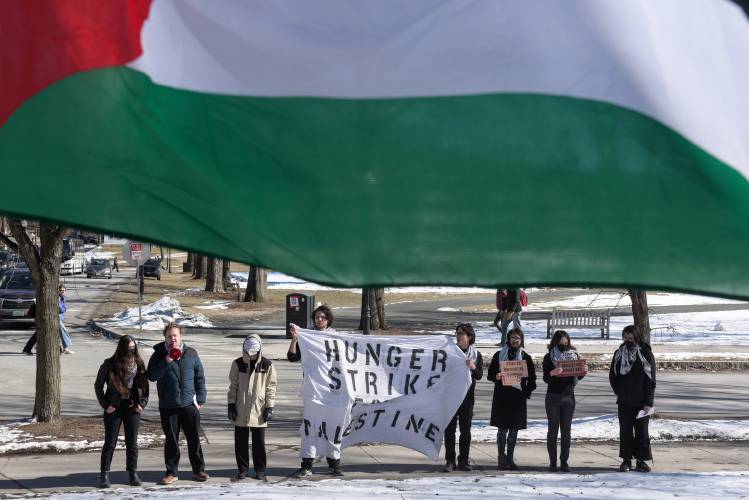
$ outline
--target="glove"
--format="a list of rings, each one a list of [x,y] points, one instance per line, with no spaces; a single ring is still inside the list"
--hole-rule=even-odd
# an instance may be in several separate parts
[[[176,361],[180,359],[182,356],[182,351],[178,348],[171,348],[169,352],[169,357]]]
[[[236,419],[238,415],[237,411],[236,406],[235,404],[228,404],[228,419],[232,421],[236,420]]]
[[[273,408],[271,407],[266,407],[263,411],[263,418],[265,422],[269,422],[272,418],[273,414]]]

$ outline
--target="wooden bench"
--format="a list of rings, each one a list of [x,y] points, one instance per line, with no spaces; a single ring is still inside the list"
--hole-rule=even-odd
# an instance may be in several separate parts
[[[556,330],[563,329],[600,329],[602,339],[609,339],[611,309],[586,309],[582,310],[560,309],[552,309],[552,315],[547,321],[547,338],[550,338]]]

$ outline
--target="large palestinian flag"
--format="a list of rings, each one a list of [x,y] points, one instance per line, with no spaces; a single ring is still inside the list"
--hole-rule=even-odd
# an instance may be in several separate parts
[[[0,3],[0,211],[137,237],[278,269],[319,282],[346,286],[403,284],[508,285],[628,285],[749,297],[749,20],[739,4],[726,0],[473,0],[234,0],[75,1],[7,0]]]

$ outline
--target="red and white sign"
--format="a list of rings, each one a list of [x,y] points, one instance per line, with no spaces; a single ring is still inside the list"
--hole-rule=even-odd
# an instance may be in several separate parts
[[[130,251],[131,259],[135,259],[136,260],[141,258],[142,254],[142,244],[140,243],[130,243]]]

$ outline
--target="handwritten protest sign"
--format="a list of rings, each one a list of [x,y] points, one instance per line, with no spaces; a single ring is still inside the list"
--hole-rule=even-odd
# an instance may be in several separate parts
[[[558,361],[557,367],[559,370],[556,376],[561,377],[565,377],[580,376],[585,375],[586,371],[586,365],[587,361],[584,359],[579,359],[575,360],[562,360]]]
[[[509,360],[507,361],[500,361],[500,368],[502,379],[502,384],[506,386],[516,385],[520,383],[520,379],[528,376],[528,370],[526,361],[522,360]]]
[[[305,404],[301,428],[301,454],[303,458],[329,457],[338,458],[341,449],[358,443],[377,442],[401,445],[418,451],[434,459],[438,458],[445,429],[462,402],[471,382],[465,355],[451,338],[429,336],[407,337],[383,337],[319,331],[300,330],[298,337],[304,373],[301,395]]]

